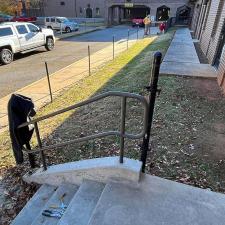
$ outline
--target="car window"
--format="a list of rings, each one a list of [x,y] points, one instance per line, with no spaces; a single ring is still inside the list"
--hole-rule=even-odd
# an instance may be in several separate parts
[[[39,30],[39,28],[31,24],[28,24],[28,29],[29,27],[30,32],[38,32]]]
[[[19,34],[24,34],[28,33],[28,31],[26,27],[24,26],[26,25],[17,25],[16,28]]]
[[[11,28],[9,27],[5,27],[7,28],[0,28],[0,37],[8,36],[9,35],[13,35],[13,32]]]
[[[57,23],[61,23],[61,20],[60,19],[56,19],[56,21]]]
[[[55,18],[51,18],[51,22],[55,22]]]
[[[48,18],[46,18],[46,22],[49,22],[51,20]]]

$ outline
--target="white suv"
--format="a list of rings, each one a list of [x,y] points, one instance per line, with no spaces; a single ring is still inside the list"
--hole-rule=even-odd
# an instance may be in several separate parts
[[[42,29],[38,27],[31,23],[8,22],[0,24],[0,62],[3,64],[8,64],[12,62],[14,57],[14,53],[24,53],[32,51],[43,46],[49,51],[53,50],[55,43],[55,39],[53,31],[50,29]]]
[[[75,22],[70,21],[70,20],[65,17],[45,17],[44,20],[44,25],[48,28],[50,28],[57,31],[64,31],[68,33],[71,32],[80,30],[79,29],[79,25]]]

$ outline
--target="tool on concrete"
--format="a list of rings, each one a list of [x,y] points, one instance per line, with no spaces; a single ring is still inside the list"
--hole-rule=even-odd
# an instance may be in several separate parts
[[[44,210],[42,213],[43,216],[52,217],[60,219],[62,217],[63,213],[58,212],[49,210]]]
[[[64,203],[64,198],[66,195],[66,193],[65,193],[59,198],[60,202],[60,206],[54,205],[52,205],[48,208],[52,208],[50,209],[44,210],[42,213],[43,216],[51,217],[60,218],[62,217],[67,207]],[[54,209],[56,210],[51,210]]]

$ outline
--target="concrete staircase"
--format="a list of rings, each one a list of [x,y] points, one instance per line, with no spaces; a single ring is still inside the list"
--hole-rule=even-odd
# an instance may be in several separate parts
[[[88,180],[84,180],[80,187],[69,183],[60,185],[59,187],[48,185],[42,185],[41,187],[33,197],[22,210],[15,219],[11,225],[73,225],[87,225],[97,204],[102,193],[105,187],[105,184],[98,182]],[[63,202],[67,207],[61,218],[43,216],[42,212],[49,209],[54,210],[60,210],[55,208],[61,205],[61,196],[66,196],[63,198]]]
[[[74,183],[63,182],[59,185],[55,185],[43,184],[37,192],[18,215],[12,223],[12,225],[123,225],[193,225],[224,225],[225,217],[225,195],[205,190],[144,174],[139,171],[140,179],[138,182],[131,181],[123,182],[117,179],[113,180],[111,176],[105,183],[98,180],[106,180],[105,173],[103,177],[98,169],[98,176],[92,180],[88,179],[84,179],[80,184]],[[41,215],[44,210],[61,206],[62,202],[67,206],[61,218],[54,218]],[[77,166],[73,165],[76,170],[71,171],[71,164],[68,164],[70,173],[77,173],[76,177],[80,177],[81,173],[78,174]],[[82,174],[84,174],[84,167],[81,168]],[[49,172],[42,172],[50,175],[51,167]],[[39,172],[36,176],[44,176]],[[64,169],[64,173],[60,172],[56,174],[66,174]],[[59,176],[54,173],[55,179]],[[119,168],[120,173],[125,172]],[[86,171],[85,176],[90,173]],[[67,174],[68,177],[73,175]],[[130,160],[126,159],[127,163]]]

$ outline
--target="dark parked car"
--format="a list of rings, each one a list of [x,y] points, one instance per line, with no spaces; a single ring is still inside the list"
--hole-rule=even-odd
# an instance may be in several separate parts
[[[11,20],[11,22],[34,22],[38,19],[35,17],[29,17],[19,16],[15,16],[17,17],[13,17]]]
[[[0,22],[6,22],[11,21],[12,17],[12,16],[4,14],[1,14],[0,12]]]
[[[142,27],[144,26],[143,18],[136,18],[132,19],[132,25],[133,27],[137,26]]]

